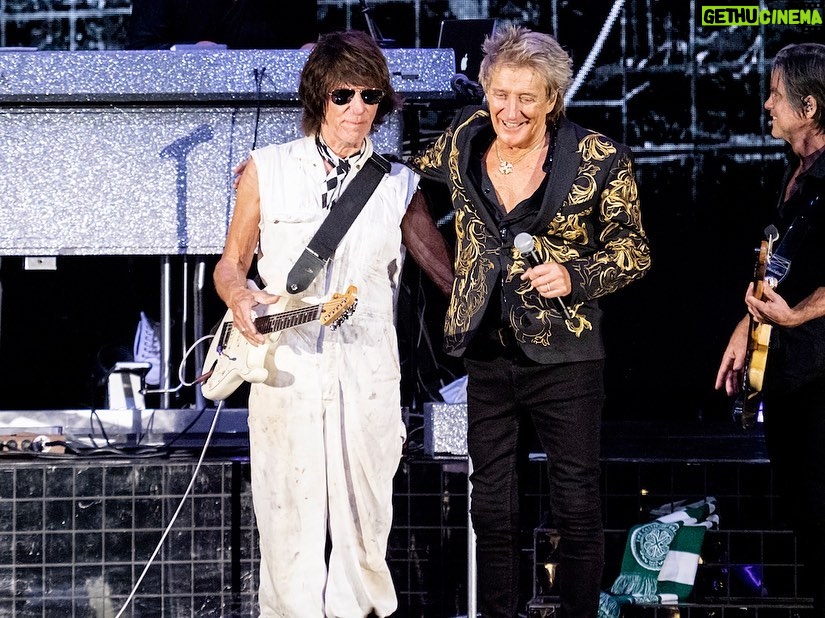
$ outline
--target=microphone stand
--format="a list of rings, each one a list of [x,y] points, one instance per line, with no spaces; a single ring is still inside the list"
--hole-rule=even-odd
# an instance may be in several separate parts
[[[378,27],[374,22],[370,14],[372,10],[371,8],[367,6],[366,0],[360,0],[361,11],[364,15],[369,33],[378,46],[382,48],[389,48],[394,43],[394,39],[387,39],[383,37]]]

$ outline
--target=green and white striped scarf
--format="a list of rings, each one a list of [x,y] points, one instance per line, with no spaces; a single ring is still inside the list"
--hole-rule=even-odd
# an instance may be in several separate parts
[[[702,500],[686,505],[682,503],[664,505],[654,512],[663,514],[651,522],[632,527],[628,535],[620,573],[608,592],[601,592],[598,618],[619,618],[621,605],[647,603],[675,604],[686,599],[693,587],[705,531],[719,524],[715,497],[708,497]]]

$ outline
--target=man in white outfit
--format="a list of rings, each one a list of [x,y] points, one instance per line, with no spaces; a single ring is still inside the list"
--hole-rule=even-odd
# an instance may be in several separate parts
[[[268,346],[265,364],[269,378],[250,387],[249,421],[252,492],[261,550],[259,601],[261,617],[353,618],[392,615],[398,602],[386,559],[387,541],[392,522],[392,482],[400,460],[405,433],[400,410],[400,370],[394,319],[394,297],[401,268],[402,244],[444,293],[449,294],[452,281],[451,252],[434,223],[418,188],[418,176],[402,164],[392,164],[325,266],[304,290],[292,296],[287,293],[288,273],[351,181],[361,172],[374,150],[369,133],[401,104],[392,87],[386,61],[378,45],[364,32],[350,31],[325,34],[312,50],[302,71],[299,90],[304,138],[255,150],[242,175],[224,251],[213,273],[217,292],[232,312],[234,325],[253,346]],[[351,286],[357,287],[357,310],[335,331],[315,321],[282,331],[277,338],[257,332],[252,317],[253,306],[271,305],[289,295],[289,307],[324,302]],[[264,290],[251,289],[246,283],[254,257]]]

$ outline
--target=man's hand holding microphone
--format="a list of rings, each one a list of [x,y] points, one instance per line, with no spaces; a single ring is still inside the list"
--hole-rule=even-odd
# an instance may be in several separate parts
[[[546,298],[553,298],[559,310],[566,320],[571,320],[573,315],[562,299],[573,291],[569,273],[565,267],[555,262],[542,262],[540,257],[536,251],[534,238],[528,233],[522,232],[517,235],[514,241],[514,245],[531,267],[520,276],[522,280],[529,280],[540,295]]]

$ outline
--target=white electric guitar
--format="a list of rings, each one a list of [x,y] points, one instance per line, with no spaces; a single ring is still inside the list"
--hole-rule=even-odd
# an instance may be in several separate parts
[[[213,401],[223,400],[230,396],[243,382],[260,383],[268,378],[268,370],[263,366],[268,345],[253,346],[234,326],[231,310],[227,311],[217,328],[206,355],[200,382],[203,396]],[[285,305],[292,299],[286,294],[275,304],[265,308],[270,312],[254,320],[255,327],[261,334],[268,335],[269,343],[274,342],[281,331],[316,320],[334,330],[353,313],[357,302],[355,286],[349,286],[345,294],[335,293],[329,302],[292,309],[285,309]]]

